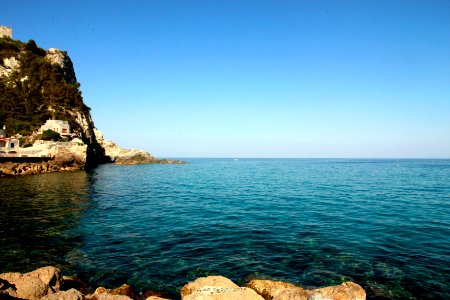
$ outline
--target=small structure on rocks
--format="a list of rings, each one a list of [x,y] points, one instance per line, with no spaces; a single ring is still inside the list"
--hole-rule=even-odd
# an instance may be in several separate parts
[[[38,133],[42,134],[45,130],[52,130],[64,136],[65,135],[71,136],[71,128],[68,122],[69,121],[58,120],[54,120],[50,119],[46,121],[46,123],[39,128]]]
[[[17,154],[19,150],[19,140],[15,138],[10,138],[6,137],[5,129],[5,125],[2,130],[1,128],[0,131],[0,156],[5,156],[5,154]]]
[[[0,38],[5,37],[13,38],[12,37],[12,28],[7,26],[0,26]]]
[[[18,153],[19,149],[19,140],[15,138],[4,138],[0,137],[0,154],[6,154],[6,153],[10,154],[14,154]]]

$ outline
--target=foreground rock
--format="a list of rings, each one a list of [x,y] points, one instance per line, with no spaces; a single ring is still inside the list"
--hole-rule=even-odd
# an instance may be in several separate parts
[[[290,299],[283,296],[288,294],[293,297],[295,297],[291,299],[308,299],[308,292],[304,289],[300,287],[296,286],[292,284],[279,281],[263,280],[251,280],[247,285],[248,287],[253,289],[265,299]]]
[[[285,282],[266,280],[251,280],[246,287],[240,287],[229,279],[221,276],[209,276],[200,278],[185,285],[181,290],[181,300],[188,300],[318,300],[366,300],[366,294],[363,288],[354,282],[345,282],[340,285],[316,289],[307,289]],[[134,292],[131,286],[125,284],[115,289],[109,289],[100,286],[90,295],[84,284],[78,279],[70,277],[62,277],[60,271],[53,267],[44,267],[31,272],[23,274],[19,273],[8,273],[0,274],[0,299],[28,299],[33,300],[37,299],[52,300],[152,300],[171,300],[163,297],[160,293],[149,291],[141,295]],[[79,289],[83,290],[87,295],[83,294]]]
[[[80,300],[84,299],[84,298],[83,294],[79,291],[73,288],[67,291],[63,291],[57,292],[53,294],[47,295],[41,298],[43,300]]]
[[[366,294],[363,288],[357,284],[352,282],[345,282],[340,285],[316,289],[307,289],[287,283],[277,281],[265,280],[252,280],[247,286],[253,289],[267,300],[271,299],[274,300],[323,300],[327,299],[334,300],[362,300],[366,299]]]
[[[107,289],[103,287],[100,287],[95,290],[94,295],[93,297],[98,298],[103,296],[99,296],[99,295],[120,296],[122,297],[116,299],[124,299],[124,300],[137,298],[137,297],[130,285],[124,284],[123,285],[115,289]]]
[[[229,300],[262,300],[264,299],[253,290],[245,287],[240,287],[227,278],[220,276],[211,276],[207,277],[199,278],[193,282],[191,282],[184,286],[181,291],[181,296],[182,300]]]
[[[2,282],[0,294],[5,294],[17,298],[34,300],[43,298],[45,296],[54,294],[59,292],[62,281],[62,277],[59,270],[53,267],[44,267],[25,274],[17,273],[8,273],[0,274],[0,278]]]

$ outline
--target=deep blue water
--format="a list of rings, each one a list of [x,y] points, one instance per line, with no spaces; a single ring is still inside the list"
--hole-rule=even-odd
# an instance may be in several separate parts
[[[184,284],[200,276],[220,274],[242,284],[252,278],[276,279],[311,287],[338,284],[348,279],[363,285],[370,298],[405,299],[450,299],[450,160],[351,160],[321,159],[190,159],[187,165],[145,165],[127,166],[105,165],[88,172],[57,173],[15,178],[1,178],[0,241],[1,245],[0,272],[15,271],[29,271],[45,265],[54,265],[62,268],[64,274],[77,275],[91,285],[112,287],[129,282],[137,291],[156,290],[175,296]]]

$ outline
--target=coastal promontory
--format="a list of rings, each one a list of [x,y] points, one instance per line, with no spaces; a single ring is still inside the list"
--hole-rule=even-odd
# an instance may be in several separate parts
[[[12,39],[12,35],[8,33],[0,36],[0,176],[18,175],[90,168],[103,163],[131,164],[150,163],[180,163],[180,161],[158,160],[145,151],[134,149],[130,150],[121,148],[116,144],[103,138],[103,134],[96,128],[89,108],[84,102],[72,61],[67,52],[53,48],[46,50],[38,47],[34,40],[24,42]]]

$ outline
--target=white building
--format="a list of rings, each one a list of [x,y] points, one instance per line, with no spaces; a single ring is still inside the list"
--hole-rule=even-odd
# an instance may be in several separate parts
[[[55,120],[47,120],[45,124],[41,126],[39,130],[38,129],[38,133],[42,134],[42,132],[49,129],[54,131],[62,135],[70,135],[71,133],[71,128],[68,122],[69,121]]]
[[[0,26],[0,38],[5,37],[13,38],[12,37],[12,28],[7,26]]]
[[[15,138],[7,138],[6,135],[5,130],[5,126],[3,126],[3,129],[0,129],[0,154],[17,153],[19,150],[19,140]]]
[[[13,153],[18,153],[19,151],[19,140],[14,138],[8,138],[0,137],[0,154]]]

